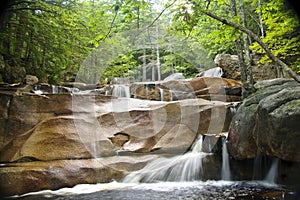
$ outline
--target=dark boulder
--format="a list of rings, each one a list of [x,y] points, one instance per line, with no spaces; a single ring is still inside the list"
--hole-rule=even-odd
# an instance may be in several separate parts
[[[300,121],[300,84],[290,79],[275,79],[260,82],[255,85],[257,91],[246,99],[239,108],[231,123],[229,133],[229,149],[230,153],[234,158],[239,159],[254,158],[257,153],[261,153],[281,158],[283,160],[299,162],[300,160],[300,154],[298,148],[300,144],[300,135],[298,122]]]

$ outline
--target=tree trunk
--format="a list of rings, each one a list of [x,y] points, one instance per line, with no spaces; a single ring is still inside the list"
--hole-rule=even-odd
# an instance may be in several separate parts
[[[230,26],[245,33],[252,38],[263,48],[266,53],[268,57],[276,63],[278,63],[281,68],[286,72],[295,80],[298,82],[300,82],[300,76],[295,73],[289,66],[273,54],[270,50],[265,43],[263,43],[261,39],[255,34],[250,30],[244,27],[227,20],[213,14],[209,12],[202,10],[201,12],[206,15],[229,26]]]
[[[157,71],[158,81],[161,81],[160,65],[160,61],[159,46],[159,40],[158,42],[159,37],[158,26],[156,26],[156,31],[157,41],[156,48],[157,46],[156,51],[156,57],[157,61],[156,63],[157,67]]]
[[[246,98],[252,92],[248,91],[249,85],[247,78],[247,65],[246,65],[243,53],[243,49],[242,44],[241,37],[242,36],[238,35],[236,41],[235,41],[237,53],[239,61],[240,70],[241,74],[242,88],[242,94],[243,98]],[[236,4],[235,0],[230,0],[230,4],[232,16],[235,17],[237,16]]]
[[[142,81],[146,81],[147,77],[146,74],[147,76],[147,71],[146,56],[146,51],[144,48],[143,53],[143,57],[142,72]]]
[[[244,84],[246,84],[246,91],[245,97],[246,97],[252,93],[253,93],[255,89],[254,88],[253,78],[252,67],[252,58],[250,53],[248,35],[244,33],[243,34],[243,38],[245,54],[245,60],[244,58],[245,68],[245,79],[246,79]],[[238,0],[239,6],[239,10],[243,26],[246,27],[246,21],[244,5],[244,1],[242,0]]]
[[[262,17],[261,6],[261,0],[258,0],[259,14],[258,12],[259,18],[259,25],[262,38],[263,36],[264,38],[264,30]]]

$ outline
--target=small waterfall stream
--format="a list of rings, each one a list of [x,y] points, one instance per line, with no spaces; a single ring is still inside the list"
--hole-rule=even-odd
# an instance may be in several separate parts
[[[213,68],[207,70],[203,72],[202,72],[201,76],[204,77],[222,77],[224,74],[223,70],[221,69],[223,68],[217,67]]]
[[[52,94],[58,94],[59,93],[58,88],[57,86],[53,85],[51,85],[52,92],[51,90]]]
[[[118,97],[123,97],[130,98],[130,87],[127,85],[115,85],[113,86],[112,95]]]
[[[43,94],[43,90],[42,92],[41,87],[40,85],[34,85],[33,87],[33,91],[34,93],[39,95]]]
[[[164,101],[164,90],[161,88],[159,88],[160,94],[160,100],[163,101]]]
[[[126,176],[123,182],[126,183],[135,183],[146,182],[148,183],[165,181],[170,182],[177,182],[192,181],[201,179],[202,171],[202,159],[206,157],[206,153],[202,152],[202,136],[200,135],[196,142],[195,142],[191,151],[185,154],[169,158],[160,158],[156,159],[149,163],[142,169],[134,172]]]
[[[265,181],[268,183],[272,184],[276,184],[278,176],[278,172],[279,160],[278,158],[274,158],[271,166],[264,180]]]
[[[222,172],[221,174],[222,180],[230,181],[231,179],[230,165],[229,160],[229,156],[227,148],[227,144],[226,139],[223,140],[222,149]]]

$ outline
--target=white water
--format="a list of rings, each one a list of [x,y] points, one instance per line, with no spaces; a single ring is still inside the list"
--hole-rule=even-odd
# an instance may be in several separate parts
[[[279,160],[278,158],[274,158],[273,162],[272,163],[271,167],[268,172],[264,180],[265,181],[268,183],[272,184],[276,184],[278,176],[277,173],[278,175],[278,170]]]
[[[165,181],[163,182],[180,182],[193,181],[201,179],[202,173],[202,159],[208,154],[201,152],[202,146],[202,136],[200,136],[197,141],[194,145],[192,151],[185,154],[169,158],[159,158],[149,163],[142,169],[134,172],[126,176],[123,182],[126,183],[137,183],[144,182],[148,183]]]
[[[164,90],[161,88],[159,88],[160,94],[160,100],[163,101],[164,101]]]
[[[223,140],[222,149],[222,170],[221,174],[222,180],[230,181],[231,179],[230,165],[229,160],[229,155],[227,150],[227,146],[226,139]]]
[[[51,90],[52,94],[58,94],[58,87],[54,85],[51,85],[52,91]]]
[[[114,181],[109,183],[87,184],[80,184],[75,186],[71,188],[62,188],[58,190],[45,190],[37,192],[32,192],[21,195],[15,195],[10,198],[16,198],[29,196],[33,195],[41,195],[45,197],[45,198],[50,197],[57,195],[63,196],[74,195],[86,194],[93,193],[101,191],[106,191],[111,190],[122,189],[126,190],[127,189],[146,190],[161,191],[171,191],[178,190],[186,188],[186,189],[196,187],[200,189],[211,185],[219,187],[229,186],[236,183],[232,182],[224,181],[209,181],[201,182],[203,181],[185,182],[170,182],[148,183],[137,184],[135,183],[121,183]],[[257,183],[252,183],[255,184]]]
[[[118,97],[123,97],[130,98],[130,87],[127,85],[115,85],[113,86],[112,95]]]
[[[40,85],[34,85],[33,87],[33,91],[34,93],[40,95],[44,93],[42,92],[44,91],[40,90]]]
[[[218,67],[216,67],[205,71],[200,75],[203,77],[222,77],[223,73],[223,72],[222,68]]]

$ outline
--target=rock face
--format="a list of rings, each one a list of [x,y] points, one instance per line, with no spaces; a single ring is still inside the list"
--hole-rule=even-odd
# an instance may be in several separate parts
[[[129,98],[119,98],[94,94],[52,94],[38,95],[26,93],[17,95],[14,93],[5,91],[0,94],[0,105],[1,141],[5,141],[1,145],[0,161],[3,165],[0,169],[0,186],[6,195],[18,194],[45,189],[57,189],[61,187],[69,187],[81,183],[109,182],[113,179],[120,180],[128,172],[142,168],[146,163],[164,153],[164,155],[177,155],[187,152],[199,134],[217,134],[228,130],[232,114],[229,103],[218,101],[209,101],[197,98],[171,102],[142,100]],[[194,89],[199,88],[197,84],[193,84]],[[139,154],[138,158],[134,156]]]
[[[78,96],[64,95],[49,95],[48,98],[37,96],[14,96],[11,103],[10,114],[7,118],[5,133],[9,130],[13,123],[17,124],[18,129],[10,132],[10,137],[5,138],[9,142],[3,147],[0,158],[0,161],[4,162],[21,161],[25,159],[40,160],[80,159],[115,155],[117,151],[142,152],[144,153],[154,151],[159,149],[163,150],[169,149],[168,153],[172,153],[171,149],[185,151],[190,147],[198,134],[216,134],[227,130],[229,126],[227,118],[231,116],[230,111],[226,103],[218,102],[214,102],[198,99],[185,100],[181,102],[157,102],[145,101],[134,99],[118,99],[105,96],[83,95]],[[31,106],[23,107],[21,106],[31,103]],[[17,117],[22,120],[19,121],[15,120]],[[13,108],[14,105],[19,109]],[[214,122],[214,126],[210,125]],[[73,103],[71,99],[73,96]]]
[[[229,132],[229,149],[230,153],[233,157],[238,159],[253,158],[259,153],[262,153],[271,156],[275,156],[283,160],[296,162],[300,162],[300,153],[298,147],[300,144],[299,122],[300,118],[300,84],[290,79],[275,79],[257,83],[255,87],[259,90],[247,98],[239,108],[232,121]]]
[[[1,194],[6,196],[20,194],[42,190],[48,189],[55,190],[64,187],[72,187],[78,184],[106,183],[115,180],[120,182],[126,173],[137,170],[145,166],[146,163],[158,157],[154,155],[149,155],[147,156],[123,156],[116,158],[113,157],[105,158],[78,160],[60,160],[44,162],[39,161],[7,164],[1,167],[0,176],[0,184]]]

